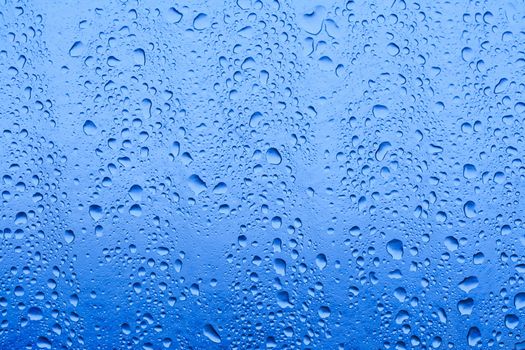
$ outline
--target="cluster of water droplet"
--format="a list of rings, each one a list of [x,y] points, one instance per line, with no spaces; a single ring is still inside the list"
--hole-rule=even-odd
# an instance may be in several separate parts
[[[260,0],[183,3],[124,1],[61,3],[5,0],[0,5],[0,90],[4,96],[0,129],[0,189],[2,202],[0,220],[0,347],[39,349],[458,349],[525,349],[522,332],[525,304],[525,267],[523,217],[525,108],[523,6],[512,2],[477,2],[473,3],[384,1],[303,2]]]

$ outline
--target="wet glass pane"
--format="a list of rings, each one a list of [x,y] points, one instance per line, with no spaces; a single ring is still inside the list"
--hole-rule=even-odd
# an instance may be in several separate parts
[[[178,349],[335,349],[339,350],[478,349],[525,349],[525,225],[525,5],[522,0],[467,1],[345,0],[339,1],[245,0],[175,1],[91,0],[0,0],[0,349]]]

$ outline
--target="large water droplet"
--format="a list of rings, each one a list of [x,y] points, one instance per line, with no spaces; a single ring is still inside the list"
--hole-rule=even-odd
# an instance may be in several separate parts
[[[86,135],[91,136],[95,134],[96,134],[97,128],[94,122],[90,120],[86,120],[83,125],[83,130]]]
[[[266,158],[267,162],[271,164],[276,165],[280,164],[282,160],[281,154],[279,152],[276,148],[269,148],[266,153]]]
[[[208,15],[203,13],[199,13],[194,19],[193,23],[193,27],[197,30],[203,30],[209,27],[210,25],[210,19]]]
[[[104,215],[102,207],[101,207],[98,205],[90,205],[89,210],[89,214],[93,220],[98,221],[101,219],[102,219],[103,215]]]
[[[387,247],[387,252],[391,255],[394,260],[401,260],[403,257],[403,244],[401,240],[397,239],[391,239],[387,244],[386,249]]]
[[[208,339],[214,343],[221,343],[221,338],[219,334],[214,327],[210,324],[206,324],[204,327],[203,333]]]
[[[206,184],[198,175],[194,174],[188,178],[188,184],[191,190],[197,195],[206,190],[207,189],[207,185]]]
[[[463,209],[464,211],[464,215],[468,218],[473,218],[477,216],[476,206],[475,202],[471,201],[467,201],[464,205]]]

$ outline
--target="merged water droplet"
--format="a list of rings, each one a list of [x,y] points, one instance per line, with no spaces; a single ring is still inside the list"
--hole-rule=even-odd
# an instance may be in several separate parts
[[[188,178],[188,184],[191,190],[197,195],[203,192],[207,189],[207,185],[206,184],[198,175],[194,174]]]
[[[401,260],[403,257],[403,252],[404,254],[403,248],[403,244],[401,240],[397,239],[393,239],[388,242],[386,247],[387,251],[392,257],[395,260]]]

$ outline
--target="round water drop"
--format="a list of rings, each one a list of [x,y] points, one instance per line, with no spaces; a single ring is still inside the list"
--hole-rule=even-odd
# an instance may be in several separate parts
[[[253,70],[257,68],[257,64],[253,58],[251,57],[249,57],[245,59],[241,65],[241,68],[244,70]]]
[[[52,348],[52,344],[50,340],[47,338],[43,336],[38,336],[36,344],[37,348],[42,349],[50,349]]]
[[[403,244],[401,240],[397,239],[390,240],[387,244],[386,249],[387,247],[387,252],[391,255],[394,260],[401,260],[403,257]]]
[[[435,217],[437,222],[439,223],[443,223],[447,220],[447,216],[445,212],[441,211],[440,211],[436,213],[436,217]]]
[[[392,56],[397,56],[399,54],[400,50],[398,46],[397,45],[393,43],[389,43],[387,46],[387,53]]]
[[[501,235],[509,235],[511,232],[511,227],[508,225],[503,225],[500,230]]]
[[[203,30],[209,27],[210,25],[210,19],[208,15],[203,13],[199,13],[194,19],[193,24],[194,29],[199,30]]]
[[[477,170],[475,166],[471,164],[465,164],[463,168],[463,176],[467,179],[472,179],[476,177],[477,175]]]
[[[140,205],[139,204],[135,204],[131,206],[129,210],[129,214],[134,217],[140,217],[142,214],[142,209]]]
[[[251,115],[249,123],[250,127],[257,127],[262,119],[263,119],[263,115],[259,112],[255,112]]]
[[[322,6],[316,6],[312,12],[306,13],[301,16],[297,19],[299,26],[308,33],[313,35],[320,34],[324,20],[324,16],[327,10]]]
[[[360,227],[358,226],[353,226],[354,227],[350,228],[350,230],[349,232],[351,236],[356,237],[360,236],[361,234]]]
[[[220,182],[214,187],[213,192],[215,194],[223,194],[227,193],[228,189],[227,185],[223,182]]]
[[[505,317],[505,326],[509,329],[514,329],[518,326],[519,322],[519,318],[516,315],[512,314],[507,314]]]
[[[91,136],[95,134],[96,134],[97,128],[94,122],[90,120],[86,120],[83,125],[83,131],[86,135]]]
[[[24,288],[21,286],[16,286],[14,290],[14,295],[18,297],[22,297],[25,293]]]
[[[157,254],[161,255],[159,256],[164,256],[168,254],[169,254],[169,248],[162,246],[157,248]]]
[[[464,205],[463,209],[464,213],[464,215],[468,218],[473,218],[477,215],[476,206],[475,202],[471,201],[467,201]]]
[[[525,112],[525,103],[523,102],[519,102],[515,104],[514,109],[518,114],[521,114]]]
[[[15,217],[15,221],[14,221],[16,225],[24,225],[27,223],[28,219],[27,214],[24,212],[18,212]]]
[[[28,316],[29,320],[34,321],[38,321],[43,319],[43,315],[42,310],[38,307],[33,307],[35,306],[28,308]]]
[[[208,339],[214,343],[221,343],[221,338],[219,334],[211,324],[206,324],[204,327],[203,331],[204,337],[205,335]]]
[[[473,50],[469,47],[466,47],[462,49],[461,54],[462,58],[465,62],[469,62],[473,60],[474,56],[474,54]]]
[[[266,158],[267,162],[271,164],[276,165],[280,164],[282,160],[281,154],[279,152],[276,148],[269,148],[266,153]]]
[[[128,192],[129,197],[134,201],[136,201],[137,202],[142,200],[142,195],[143,191],[142,187],[136,184],[134,185],[132,185]]]
[[[372,112],[374,116],[375,117],[381,119],[387,118],[389,110],[386,106],[378,104],[374,106],[373,107]]]
[[[321,306],[318,311],[318,314],[320,318],[325,319],[329,317],[331,313],[331,311],[329,307],[325,306]]]
[[[167,11],[165,15],[166,20],[171,23],[179,23],[181,20],[183,16],[178,10],[173,7],[170,7]]]
[[[315,261],[316,264],[319,269],[322,270],[327,266],[327,259],[325,254],[318,254]]]
[[[127,335],[131,333],[131,328],[129,324],[128,323],[124,323],[122,324],[121,325],[121,330],[123,334]]]
[[[525,308],[525,292],[519,292],[521,293],[517,293],[514,298],[514,305],[517,310],[519,310]]]
[[[73,231],[71,230],[65,230],[64,235],[64,239],[68,244],[72,243],[75,239],[75,235]]]
[[[278,216],[272,217],[271,224],[274,229],[279,229],[282,225],[282,219]]]
[[[322,71],[329,71],[333,70],[333,60],[328,56],[323,56],[319,58],[319,66]]]
[[[89,210],[89,214],[93,220],[98,221],[101,219],[102,219],[103,215],[104,215],[103,210],[99,205],[90,205]]]
[[[286,274],[286,263],[283,259],[277,258],[274,261],[274,269],[277,274],[281,276],[285,276]]]

